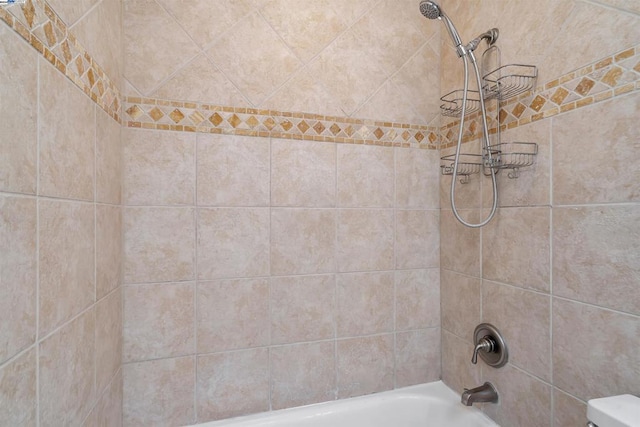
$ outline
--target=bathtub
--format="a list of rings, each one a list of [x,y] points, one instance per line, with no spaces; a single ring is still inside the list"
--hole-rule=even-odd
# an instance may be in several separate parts
[[[408,427],[473,427],[498,426],[477,408],[463,406],[460,402],[460,397],[440,381],[371,395],[270,412],[201,424],[197,427]]]

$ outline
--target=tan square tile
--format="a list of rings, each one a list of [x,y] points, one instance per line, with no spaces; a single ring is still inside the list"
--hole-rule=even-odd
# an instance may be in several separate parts
[[[442,320],[442,328],[457,335],[460,338],[471,341],[475,327],[480,323],[481,317],[481,280],[478,278],[474,278],[466,276],[446,270],[441,270],[441,298]],[[460,313],[466,313],[462,317]]]
[[[362,273],[340,274],[337,279],[337,337],[351,337],[361,335],[368,335],[393,331],[394,293],[394,274],[389,272],[377,273]]]
[[[230,78],[243,94],[255,107],[267,98],[269,94],[284,83],[302,64],[260,14],[254,13],[244,19],[214,43],[207,53],[221,71]],[[253,37],[245,37],[249,33]],[[242,56],[237,54],[243,52]]]
[[[530,207],[528,208],[502,208],[498,210],[495,217],[483,230],[482,250],[483,254],[483,278],[522,287],[548,292],[550,287],[550,209],[546,207]]]
[[[482,288],[482,321],[495,325],[502,333],[509,344],[509,362],[514,365],[525,370],[547,382],[551,382],[551,338],[550,333],[551,311],[551,300],[549,296],[487,281],[483,281]]]
[[[468,341],[460,338],[443,329],[442,332],[442,379],[445,384],[458,393],[462,393],[465,388],[469,388],[469,384],[480,384],[480,365],[474,365],[470,363],[470,357],[473,353],[473,348],[470,335]]]
[[[338,211],[338,246],[337,250],[338,272],[353,271],[386,270],[392,269],[394,264],[394,232],[395,226],[394,211],[390,209],[386,210],[342,209]]]
[[[15,425],[34,426],[36,422],[36,405],[37,401],[36,384],[36,353],[35,349],[31,349],[10,363],[3,366],[0,370],[0,414],[2,414],[1,421],[7,425]]]
[[[553,204],[573,204],[596,203],[630,202],[640,200],[640,193],[637,186],[632,184],[640,181],[640,152],[638,148],[640,132],[636,122],[640,111],[640,94],[636,93],[602,102],[558,117],[553,119],[553,141],[563,141],[553,145]],[[604,166],[602,159],[606,159]]]
[[[199,206],[269,206],[269,181],[270,177],[269,138],[258,138],[223,135],[198,135],[198,178],[197,198]]]
[[[117,427],[122,425],[123,393],[123,385],[122,370],[119,370],[112,380],[107,389],[101,397],[99,397],[94,408],[84,424],[99,427]]]
[[[396,206],[400,208],[412,208],[437,209],[440,207],[439,196],[439,153],[434,150],[412,149],[407,149],[395,148],[396,161],[396,169],[395,173],[396,185]]]
[[[95,396],[95,386],[94,382],[95,368],[95,348],[94,344],[95,324],[95,311],[91,309],[72,321],[40,344],[39,359],[39,392],[40,402],[39,406],[41,423],[48,426],[71,425],[79,425],[89,413],[94,402]]]
[[[154,425],[158,426],[187,425],[195,422],[194,394],[195,386],[195,356],[127,364],[123,365],[123,413],[124,425]]]
[[[334,272],[336,267],[335,251],[336,215],[334,211],[315,209],[271,209],[271,274],[277,275],[298,274],[308,274],[328,272]]]
[[[339,340],[337,344],[338,398],[346,398],[393,389],[394,385],[394,338],[392,333],[378,336]]]
[[[124,59],[124,76],[136,89],[144,95],[148,95],[158,84],[170,76],[182,66],[185,62],[199,54],[199,49],[184,30],[167,11],[153,0],[134,0],[124,4],[123,17]]]
[[[554,299],[553,304],[553,371],[554,385],[585,401],[593,398],[627,393],[637,394],[640,381],[640,372],[637,368],[640,364],[640,355],[637,351],[637,338],[640,333],[640,318],[574,302]],[[618,355],[613,364],[612,355]]]
[[[441,332],[440,328],[432,328],[428,329],[396,333],[395,356],[395,387],[402,387],[430,382],[439,380],[441,376],[440,370],[441,360]]]
[[[129,286],[124,288],[124,300],[123,361],[128,362],[189,355],[195,353],[194,311],[195,307],[194,298],[195,286],[193,282],[177,283]]]
[[[239,279],[237,280],[223,280],[211,282],[202,282],[198,284],[198,317],[197,321],[198,353],[207,353],[269,345],[269,279]]]
[[[479,229],[466,227],[457,220],[451,210],[446,209],[442,209],[440,220],[440,231],[442,238],[440,246],[441,256],[441,266],[446,269],[475,276],[480,276],[480,247],[481,241],[480,237],[481,233]],[[476,224],[481,221],[479,210],[458,209],[458,213],[467,221],[471,221]]]
[[[39,200],[39,266],[40,270],[39,281],[39,319],[40,335],[43,336],[74,316],[93,303],[95,299],[94,234],[94,206],[89,204],[64,201]]]
[[[123,171],[124,187],[124,203],[128,205],[193,205],[195,201],[195,135],[183,132],[179,133],[162,131],[138,130],[128,128],[123,130],[123,153],[124,165]]]
[[[280,409],[327,401],[335,399],[335,378],[336,373],[335,344],[331,342],[317,342],[319,343],[299,344],[272,348],[270,361],[271,379],[271,397],[272,409]]]
[[[500,405],[486,405],[486,413],[500,425],[525,425],[533,419],[540,419],[540,424],[549,425],[551,409],[551,386],[509,365],[507,365],[500,369],[483,370],[483,381],[490,381],[500,392]],[[527,390],[527,405],[522,405],[521,390]]]
[[[574,397],[554,388],[553,393],[554,410],[553,411],[553,426],[582,427],[588,423],[587,415],[587,408],[585,403],[579,400]]]
[[[197,357],[197,394],[198,416],[199,420],[204,421],[214,420],[269,411],[269,352],[267,348],[256,349],[201,356]]]
[[[316,142],[305,142],[288,140],[274,139],[272,143],[271,201],[273,206],[335,207],[336,203],[336,145]]]
[[[218,209],[198,209],[198,279],[206,279],[261,276],[269,275],[269,208],[220,208]]]
[[[36,245],[37,227],[36,201],[32,199],[2,196],[0,200],[0,251],[3,255],[0,259],[0,311],[3,319],[0,323],[0,364],[35,341],[36,337],[36,325],[37,249]]]
[[[440,273],[438,269],[431,269],[427,270],[395,271],[395,330],[412,330],[440,326]]]
[[[96,201],[105,203],[116,204],[121,204],[122,198],[122,178],[123,174],[122,157],[121,126],[99,107],[96,111]]]
[[[335,276],[331,275],[322,276],[309,276],[283,277],[273,278],[271,282],[270,298],[271,302],[271,343],[276,344],[281,344],[334,338],[335,306]]]
[[[100,299],[121,284],[122,280],[122,264],[123,260],[122,241],[122,209],[117,206],[96,205],[96,298]]]
[[[428,211],[416,210],[396,210],[396,239],[395,243],[396,259],[396,268],[405,269],[438,267],[440,255],[439,247],[440,243],[439,230],[439,211],[435,210]]]
[[[602,206],[598,207],[555,208],[553,212],[553,250],[554,254],[553,261],[554,295],[565,297],[635,314],[640,316],[640,294],[638,290],[638,271],[640,267],[637,256],[640,237],[640,213],[637,206]]]
[[[76,86],[45,60],[40,59],[40,98],[39,121],[40,131],[39,135],[40,153],[39,157],[40,173],[39,191],[41,195],[88,200],[94,200],[95,142],[95,104]]]
[[[122,293],[120,288],[97,303],[95,308],[96,316],[96,330],[95,334],[96,356],[96,392],[99,396],[111,382],[114,378],[114,374],[120,369],[122,361],[123,345],[123,324]]]
[[[5,58],[0,64],[0,73],[4,78],[1,84],[2,98],[0,105],[0,116],[13,119],[0,121],[0,150],[3,154],[0,163],[0,190],[7,191],[35,194],[36,190],[37,173],[36,169],[37,159],[37,83],[38,58],[36,52],[11,29],[7,26],[1,26],[0,31],[0,37],[4,41],[0,47],[0,57]]]
[[[124,213],[124,283],[137,283],[184,280],[194,279],[195,245],[195,225],[194,210],[187,208],[125,208]]]
[[[338,145],[338,169],[337,176],[338,206],[343,207],[392,207],[394,203],[394,168],[393,149],[389,148],[350,145]]]

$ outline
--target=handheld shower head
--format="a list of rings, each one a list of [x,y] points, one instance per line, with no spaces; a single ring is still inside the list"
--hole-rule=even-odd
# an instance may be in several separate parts
[[[439,5],[432,1],[424,0],[420,4],[420,11],[422,15],[429,19],[440,19],[445,25],[453,41],[459,56],[461,57],[466,53],[461,39],[455,27],[449,18],[442,10]]]
[[[429,19],[438,19],[441,15],[441,10],[439,6],[432,1],[423,0],[420,4],[420,11],[422,15]]]

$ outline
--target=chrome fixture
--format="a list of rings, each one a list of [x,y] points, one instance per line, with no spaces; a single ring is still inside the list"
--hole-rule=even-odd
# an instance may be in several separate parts
[[[498,403],[499,398],[497,391],[493,385],[489,382],[485,382],[484,384],[478,387],[471,389],[465,389],[461,396],[461,403],[467,406],[471,406],[474,403]]]
[[[476,75],[477,85],[479,89],[483,87],[477,62],[473,52],[478,46],[482,40],[486,40],[490,45],[496,42],[499,34],[498,30],[494,28],[480,35],[465,46],[452,22],[442,10],[439,5],[432,1],[423,0],[420,4],[420,13],[428,19],[440,19],[445,25],[454,43],[458,56],[463,59],[464,71],[464,86],[460,109],[461,114],[456,152],[451,173],[452,179],[450,193],[452,210],[457,220],[467,227],[478,228],[487,224],[493,217],[497,209],[498,201],[496,171],[493,167],[489,169],[492,181],[493,199],[492,207],[488,217],[479,223],[471,223],[464,220],[459,214],[455,205],[455,190],[459,168],[461,147],[464,131],[464,125],[467,108],[469,89],[469,78],[468,59],[472,64]],[[493,154],[489,147],[490,143],[487,122],[487,117],[483,91],[479,90],[479,102],[482,116],[483,148],[485,158],[490,164],[494,163]]]
[[[508,361],[508,350],[504,339],[496,327],[488,323],[483,323],[475,327],[473,341],[475,344],[474,352],[472,358],[472,363],[477,364],[478,355],[490,366],[497,368],[504,366]]]

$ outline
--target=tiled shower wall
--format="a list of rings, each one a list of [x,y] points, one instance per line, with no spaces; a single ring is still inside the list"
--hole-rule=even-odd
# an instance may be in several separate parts
[[[439,237],[438,153],[434,150],[382,147],[235,136],[127,129],[124,134],[124,227],[125,239],[124,424],[185,424],[360,395],[440,378]]]
[[[0,122],[0,256],[0,426],[118,425],[121,415],[122,379],[121,370],[122,327],[121,258],[121,169],[120,124],[90,99],[93,87],[83,85],[88,71],[101,85],[105,81],[82,53],[82,44],[92,45],[82,28],[91,27],[91,31],[109,28],[119,35],[120,1],[103,0],[69,5],[60,1],[61,20],[57,21],[50,8],[46,13],[43,2],[28,2],[23,10],[17,6],[1,10],[0,35],[0,115],[4,118]],[[106,106],[109,94],[106,85],[94,97]],[[66,31],[70,27],[77,29],[78,40],[70,40]],[[105,65],[119,75],[117,61],[113,63],[105,58]],[[71,63],[83,69],[72,82]],[[112,58],[121,57],[117,44]]]
[[[252,0],[195,0],[188,2],[168,0],[126,0],[124,18],[126,95],[140,97],[209,103],[233,107],[244,107],[427,125],[438,121],[439,61],[439,27],[427,25],[419,13],[417,0],[320,0],[274,0],[257,2]]]
[[[636,90],[640,60],[633,48],[640,40],[640,17],[636,2],[509,2],[500,10],[480,7],[480,2],[445,2],[449,14],[463,23],[463,39],[497,25],[500,29],[504,63],[531,63],[540,67],[539,86],[551,82],[535,102],[533,95],[520,101],[531,110],[511,124],[515,103],[506,108],[502,141],[528,141],[540,144],[535,166],[522,170],[519,179],[508,179],[504,170],[498,178],[500,207],[491,223],[478,231],[458,225],[449,206],[449,176],[441,179],[441,279],[443,380],[457,391],[489,381],[496,385],[502,399],[498,405],[486,405],[483,410],[503,426],[537,426],[578,427],[586,424],[586,400],[593,398],[626,393],[640,395],[640,355],[637,350],[640,333],[640,263],[638,259],[640,236],[640,132],[636,123],[640,113],[640,96]],[[482,321],[493,323],[504,333],[510,352],[510,364],[500,369],[470,364],[473,328]],[[476,176],[466,185],[458,185],[457,205],[463,217],[476,221],[488,214],[491,202],[490,179]],[[445,53],[442,64],[452,70],[462,67],[453,56]],[[455,82],[451,73],[443,73],[443,90]],[[478,140],[464,145],[464,149],[478,152]],[[576,75],[551,81],[576,68],[581,68]]]

